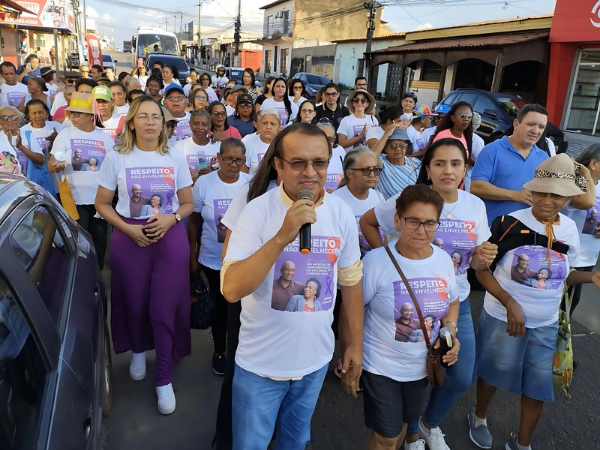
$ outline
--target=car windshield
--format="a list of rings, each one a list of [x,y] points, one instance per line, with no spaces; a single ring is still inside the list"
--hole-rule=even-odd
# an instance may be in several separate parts
[[[516,97],[496,97],[496,101],[504,111],[512,117],[516,118],[520,110],[523,106],[527,104],[526,100]]]
[[[142,34],[138,35],[137,48],[139,58],[140,57],[144,57],[145,53],[151,53],[155,52],[154,47],[156,44],[158,47],[158,53],[175,54],[179,51],[176,37],[163,35],[158,33],[156,34]]]
[[[112,57],[109,55],[102,55],[103,62],[110,62],[112,61]]]
[[[307,74],[307,82],[308,84],[321,85],[325,85],[329,83],[330,81],[326,77],[312,74]]]
[[[243,74],[243,70],[233,69],[229,72],[231,73],[231,77],[238,78],[240,78],[241,79]]]

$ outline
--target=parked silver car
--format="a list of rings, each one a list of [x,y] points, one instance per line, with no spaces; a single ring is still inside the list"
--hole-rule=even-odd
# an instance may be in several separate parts
[[[112,402],[111,351],[106,319],[106,294],[90,236],[67,216],[65,212],[47,192],[23,178],[0,173],[0,450],[96,450],[100,446],[102,414],[110,411]]]

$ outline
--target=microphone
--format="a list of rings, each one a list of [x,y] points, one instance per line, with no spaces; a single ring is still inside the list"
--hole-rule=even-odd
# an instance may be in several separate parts
[[[307,223],[301,226],[299,234],[300,252],[304,254],[310,253],[311,249],[311,225]],[[304,199],[313,200],[313,193],[309,189],[303,188],[298,194],[298,199]]]

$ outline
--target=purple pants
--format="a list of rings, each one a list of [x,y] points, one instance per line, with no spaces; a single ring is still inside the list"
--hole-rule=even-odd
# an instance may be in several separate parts
[[[116,353],[131,351],[139,353],[156,348],[155,370],[157,387],[170,383],[175,366],[191,352],[189,277],[189,246],[183,222],[172,227],[157,243],[144,248],[138,246],[134,241],[115,227],[111,237],[110,257],[111,273],[111,321],[113,345]],[[124,218],[126,223],[145,225],[145,221]]]

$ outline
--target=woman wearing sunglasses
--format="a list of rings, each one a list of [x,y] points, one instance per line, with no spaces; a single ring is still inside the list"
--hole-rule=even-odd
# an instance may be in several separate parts
[[[454,104],[447,115],[446,114],[437,126],[435,134],[432,143],[441,139],[448,138],[453,138],[459,140],[463,145],[467,151],[469,158],[472,147],[472,122],[473,112],[472,107],[469,103],[460,101]],[[474,162],[470,160],[468,164],[472,166]]]
[[[33,136],[28,140],[32,143],[29,143],[25,136],[25,133],[21,134],[19,128],[23,115],[14,106],[0,106],[0,123],[1,133],[6,136],[11,145],[6,145],[0,148],[0,173],[5,173],[18,174],[27,176],[27,171],[30,161],[36,164],[44,164],[44,155],[37,139]],[[34,99],[29,102],[38,101]]]
[[[299,109],[299,113],[296,118],[293,122],[296,123],[302,122],[306,123],[310,123],[314,124],[316,117],[316,110],[315,103],[310,100],[305,100],[300,104]]]
[[[227,112],[224,104],[218,101],[210,103],[207,109],[211,117],[212,125],[211,129],[213,140],[221,141],[227,138],[232,137],[240,139],[242,138],[238,130],[234,127],[229,125],[227,119]]]
[[[303,102],[307,100],[304,96],[306,94],[304,82],[299,79],[292,79],[289,84],[289,93],[288,91],[290,101],[300,107]]]
[[[445,138],[434,143],[426,152],[418,178],[418,185],[427,185],[441,196],[444,202],[439,220],[440,224],[433,236],[433,244],[451,256],[457,252],[461,255],[462,259],[457,271],[456,280],[458,284],[459,314],[457,322],[447,322],[443,324],[456,332],[461,343],[460,356],[456,364],[447,369],[444,386],[432,389],[429,402],[421,421],[413,425],[409,424],[409,429],[416,429],[431,449],[447,448],[439,424],[444,416],[454,405],[462,393],[468,389],[472,382],[475,360],[475,339],[469,299],[470,287],[467,277],[467,270],[470,266],[475,269],[485,268],[493,261],[497,253],[497,246],[486,241],[490,236],[485,206],[478,197],[459,189],[467,169],[465,148],[457,139]],[[360,221],[360,225],[366,239],[373,248],[383,246],[380,232],[388,232],[397,229],[394,219],[397,195],[365,212]],[[456,273],[452,267],[452,274]]]
[[[347,152],[354,147],[365,144],[367,130],[372,127],[379,127],[379,122],[370,113],[374,110],[375,104],[374,98],[366,91],[361,89],[351,92],[347,100],[348,108],[351,114],[342,119],[338,128],[339,143]]]
[[[392,197],[399,193],[408,186],[416,183],[421,163],[418,159],[407,155],[412,154],[412,144],[405,130],[401,128],[396,128],[387,140],[380,156],[383,164],[383,170],[375,189],[382,193],[385,199]]]
[[[190,106],[191,111],[201,110],[205,110],[208,103],[209,97],[207,91],[198,84],[192,85],[188,99]]]

